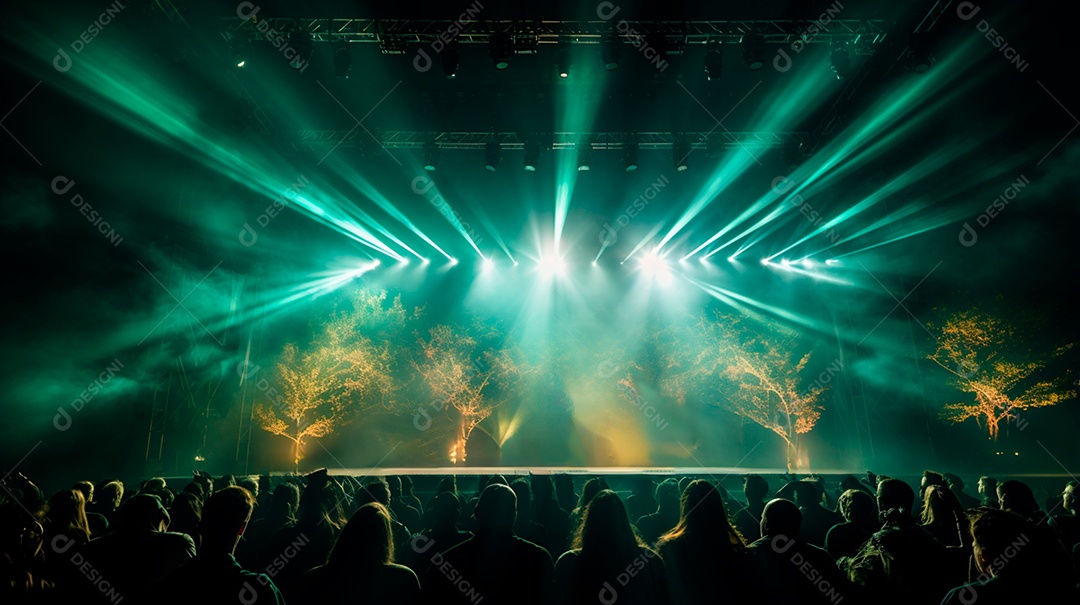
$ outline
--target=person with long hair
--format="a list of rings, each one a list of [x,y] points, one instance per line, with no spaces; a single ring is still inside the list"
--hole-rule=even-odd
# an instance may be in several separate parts
[[[921,516],[921,527],[932,535],[944,546],[962,546],[962,533],[966,529],[967,521],[960,502],[948,487],[936,484],[928,486],[924,492]]]
[[[726,603],[750,603],[749,593],[744,585],[750,573],[745,540],[730,520],[721,495],[715,485],[703,480],[693,480],[683,492],[680,501],[680,517],[676,526],[660,537],[657,544],[667,572],[669,591],[673,604],[715,602],[723,596]]]
[[[668,592],[664,562],[656,551],[650,548],[643,542],[630,523],[625,505],[614,491],[604,489],[597,492],[588,504],[581,524],[575,536],[572,549],[559,557],[555,570],[555,602],[577,604],[618,602],[622,605],[641,603],[650,605],[668,603]]]
[[[70,489],[58,492],[49,499],[44,521],[46,543],[58,534],[62,534],[74,540],[79,545],[87,543],[90,538],[90,529],[86,514],[86,500],[83,492],[78,489]]]
[[[420,585],[416,574],[409,568],[395,563],[395,549],[392,537],[390,512],[382,503],[374,502],[361,506],[352,516],[342,530],[326,564],[312,569],[305,575],[295,601],[314,604],[360,602],[376,604],[381,603],[413,603],[419,599]]]
[[[607,485],[603,478],[596,477],[588,480],[584,485],[578,501],[575,507],[570,514],[572,531],[576,533],[580,528],[582,522],[587,508],[592,499],[602,490],[607,489]]]

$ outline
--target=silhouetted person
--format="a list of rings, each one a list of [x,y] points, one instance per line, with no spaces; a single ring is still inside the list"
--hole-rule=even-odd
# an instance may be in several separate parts
[[[554,485],[550,475],[531,475],[530,480],[533,495],[532,512],[533,521],[544,527],[547,537],[547,542],[541,545],[551,553],[560,554],[568,550],[571,536],[570,518],[569,511],[562,509],[555,498]]]
[[[897,479],[887,478],[878,483],[877,503],[883,528],[874,534],[845,565],[850,579],[862,586],[868,599],[880,605],[908,603],[931,603],[940,601],[963,569],[962,561],[948,557],[944,546],[921,527],[910,512],[916,493],[907,483]]]
[[[261,556],[261,560],[256,568],[270,571],[275,582],[288,599],[294,592],[303,574],[312,568],[325,563],[331,550],[347,520],[344,510],[346,496],[340,484],[328,476],[323,469],[307,476],[308,482],[301,496],[297,521],[294,525],[282,528],[271,538]]]
[[[979,507],[981,503],[980,499],[964,492],[965,484],[959,476],[951,473],[945,473],[944,476],[950,489],[956,497],[963,509],[970,509]]]
[[[154,593],[153,600],[168,604],[187,605],[194,603],[206,603],[214,605],[252,604],[279,605],[285,602],[270,576],[246,570],[236,561],[233,553],[246,528],[255,505],[255,498],[245,487],[231,486],[218,491],[208,498],[203,508],[199,530],[202,540],[198,555],[170,574]]]
[[[1066,549],[1070,551],[1080,542],[1080,497],[1077,493],[1078,481],[1070,481],[1065,487],[1061,496],[1062,500],[1061,513],[1053,517],[1050,522],[1051,526],[1058,532],[1059,538]]]
[[[413,482],[410,476],[400,476],[401,488],[401,498],[404,503],[414,508],[422,517],[425,511],[420,500],[416,496],[413,491]]]
[[[646,544],[654,545],[661,535],[675,527],[680,518],[680,493],[678,489],[678,484],[673,478],[669,478],[656,485],[655,493],[656,510],[637,519],[635,525],[642,539]]]
[[[118,510],[123,499],[124,491],[124,487],[123,483],[117,480],[111,480],[100,485],[95,491],[95,496],[93,500],[87,504],[88,515],[91,512],[102,515],[107,521],[108,526],[116,522],[116,511]]]
[[[476,506],[475,513],[478,528],[475,536],[441,554],[432,556],[432,562],[422,578],[422,586],[428,602],[444,604],[477,603],[477,598],[482,598],[485,605],[516,604],[541,604],[546,602],[551,590],[553,567],[550,555],[543,548],[515,536],[513,530],[516,513],[516,495],[508,486],[493,483],[483,491]],[[411,546],[419,552],[430,552],[428,544],[415,544]]]
[[[996,509],[1000,508],[997,495],[997,489],[998,479],[987,476],[981,476],[977,485],[977,490],[982,502],[982,506]]]
[[[472,537],[473,533],[459,530],[457,526],[460,513],[460,501],[454,493],[444,492],[437,495],[429,505],[423,521],[424,528],[412,536],[407,547],[397,554],[397,560],[420,574],[424,573],[431,562],[432,556],[445,551]],[[417,548],[423,548],[422,552]]]
[[[127,603],[141,602],[148,590],[195,555],[196,549],[193,540],[185,534],[166,531],[171,520],[167,511],[159,498],[150,494],[139,494],[124,503],[119,512],[117,529],[108,535],[91,541],[84,549],[86,563],[94,568]],[[87,582],[84,588],[85,597],[93,602],[112,602],[109,594]]]
[[[262,560],[262,554],[266,549],[269,542],[276,533],[295,524],[296,520],[295,516],[299,505],[300,492],[296,485],[289,483],[282,483],[274,488],[270,501],[261,511],[262,517],[251,521],[237,549],[237,559],[246,567],[256,567]]]
[[[403,525],[413,531],[418,530],[421,526],[421,517],[419,509],[413,507],[401,499],[401,481],[399,477],[395,476],[388,476],[386,479],[389,490],[390,511],[393,519],[397,520]]]
[[[578,500],[578,496],[575,491],[572,476],[565,474],[556,474],[553,478],[553,482],[555,487],[556,499],[562,509],[568,512],[573,511],[576,506]],[[572,525],[571,531],[575,530]]]
[[[737,604],[752,602],[749,583],[752,571],[745,540],[729,521],[723,500],[713,484],[702,480],[692,480],[682,493],[680,504],[680,518],[676,526],[658,540],[658,550],[665,564],[670,597],[673,605],[708,603],[720,601]]]
[[[656,487],[648,475],[635,475],[630,478],[633,486],[631,495],[627,497],[625,504],[629,517],[632,521],[656,512],[658,503],[654,496]],[[677,501],[679,492],[676,486],[676,499]]]
[[[944,546],[962,546],[962,533],[966,528],[966,519],[963,509],[955,496],[948,487],[934,484],[928,487],[924,493],[924,504],[922,508],[922,528],[930,533]]]
[[[296,599],[301,604],[319,605],[337,603],[414,603],[419,601],[420,587],[416,574],[410,568],[395,563],[389,511],[380,503],[369,503],[360,507],[344,527],[326,565],[314,568],[305,575]]]
[[[576,506],[571,512],[571,522],[572,530],[575,534],[579,529],[586,510],[592,499],[603,489],[607,489],[607,485],[603,478],[596,477],[588,480],[584,485]]]
[[[1055,540],[1046,540],[1033,523],[1019,515],[1005,511],[985,508],[975,511],[970,521],[974,560],[979,574],[973,582],[953,589],[942,601],[942,605],[967,605],[973,603],[980,605],[1011,605],[1037,603],[1075,603],[1080,601],[1064,550]]]
[[[825,550],[836,559],[854,556],[860,548],[880,527],[875,499],[860,489],[847,489],[838,500],[838,509],[845,521],[833,526],[826,535]]]
[[[532,520],[531,506],[532,502],[532,496],[528,482],[524,479],[517,479],[510,486],[517,498],[517,512],[514,529],[515,535],[535,544],[542,546],[548,543],[548,537],[545,528]]]
[[[391,492],[388,484],[382,481],[376,481],[366,484],[356,497],[356,504],[361,505],[373,502],[381,503],[389,511],[392,505],[391,498]],[[412,534],[407,526],[391,517],[392,534],[396,549],[405,549]]]
[[[202,500],[192,493],[182,492],[175,497],[173,503],[169,508],[171,522],[169,527],[170,531],[186,534],[194,540],[198,551],[200,545],[199,528],[203,505]]]
[[[762,515],[761,528],[762,537],[749,545],[748,549],[753,566],[760,596],[755,602],[771,604],[837,603],[845,599],[851,601],[852,588],[837,568],[834,559],[822,549],[799,539],[802,517],[800,510],[793,502],[782,499],[773,499],[766,505]]]
[[[801,532],[799,537],[804,541],[820,548],[824,546],[826,536],[831,528],[844,520],[841,515],[824,507],[822,503],[823,492],[819,482],[802,480],[794,482],[793,489],[794,503],[799,507],[801,514]]]
[[[668,599],[664,562],[655,551],[647,547],[631,526],[625,506],[615,492],[605,489],[596,494],[587,507],[583,521],[574,541],[573,548],[559,557],[555,570],[555,602],[574,604],[600,603],[641,604],[665,604]]]
[[[760,518],[765,505],[765,499],[769,490],[768,482],[759,475],[745,475],[743,479],[743,489],[746,505],[740,508],[734,518],[735,524],[740,533],[748,543],[760,538]]]

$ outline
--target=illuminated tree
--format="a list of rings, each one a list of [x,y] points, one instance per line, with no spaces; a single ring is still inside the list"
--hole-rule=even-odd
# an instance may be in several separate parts
[[[398,297],[389,307],[384,306],[386,293],[374,294],[361,290],[349,296],[350,308],[336,312],[323,324],[309,348],[302,350],[292,343],[286,345],[274,370],[280,392],[268,392],[271,401],[256,406],[254,411],[258,426],[271,433],[293,441],[294,463],[298,466],[308,439],[325,437],[346,424],[362,411],[391,406],[396,382],[393,375],[394,360],[389,341],[390,335],[404,328],[409,316]]]
[[[716,320],[701,319],[695,334],[676,339],[679,344],[668,357],[667,368],[661,387],[681,403],[693,395],[714,402],[731,412],[745,418],[778,435],[785,443],[789,471],[795,467],[798,451],[798,436],[810,432],[820,417],[822,408],[819,402],[825,388],[803,389],[800,375],[811,358],[810,351],[793,360],[792,353],[798,349],[798,335],[775,324],[760,323],[749,326],[741,320],[720,315]]]
[[[1073,344],[1061,346],[1042,356],[1031,353],[1020,341],[1018,326],[1003,321],[995,315],[973,309],[952,313],[942,325],[927,324],[936,338],[935,350],[927,357],[951,375],[951,382],[957,389],[974,396],[974,402],[946,403],[943,416],[952,423],[960,423],[972,418],[987,430],[990,438],[997,440],[1000,422],[1015,419],[1018,411],[1053,405],[1076,396],[1075,391],[1064,388],[1062,379],[1031,380],[1048,362],[1064,354]]]
[[[439,325],[429,329],[429,338],[420,340],[420,357],[415,366],[436,402],[432,407],[444,410],[455,422],[455,438],[449,453],[452,463],[464,463],[466,459],[466,444],[473,431],[501,405],[522,391],[525,378],[532,370],[520,357],[519,351],[515,347],[503,345],[505,339],[494,337],[495,333],[490,329],[475,328],[476,337],[457,326]],[[498,340],[492,347],[486,347],[481,343]]]

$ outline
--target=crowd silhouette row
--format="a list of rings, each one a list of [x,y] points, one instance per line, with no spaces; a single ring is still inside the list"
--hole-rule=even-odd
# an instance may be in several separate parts
[[[598,476],[577,485],[569,475],[532,475],[527,478],[478,477],[474,491],[459,490],[456,477],[443,478],[437,490],[421,503],[409,477],[357,478],[317,472],[301,477],[212,477],[200,471],[178,492],[162,478],[147,479],[133,491],[118,481],[80,481],[46,499],[41,489],[22,474],[8,473],[0,493],[0,603],[221,603],[249,605],[356,603],[615,604],[772,603],[970,604],[1080,602],[1080,517],[1075,480],[1042,509],[1027,483],[980,478],[977,497],[966,493],[961,478],[926,470],[917,489],[901,479],[868,475],[864,478],[773,477],[775,490],[762,475],[743,476],[743,499],[737,499],[716,480],[636,477],[638,487],[623,497]]]

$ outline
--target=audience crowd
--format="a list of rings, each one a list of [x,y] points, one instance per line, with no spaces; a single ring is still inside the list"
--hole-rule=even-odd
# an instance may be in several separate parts
[[[95,484],[84,479],[50,495],[18,472],[5,475],[0,494],[0,603],[256,604],[410,603],[487,604],[773,604],[832,603],[980,605],[1080,601],[1080,513],[1074,480],[1042,507],[1025,482],[981,477],[977,496],[967,494],[961,477],[927,470],[916,486],[892,477],[743,477],[741,500],[727,491],[721,482],[692,478],[636,478],[627,493],[617,493],[599,476],[575,486],[572,476],[480,477],[474,489],[459,490],[455,476],[443,479],[434,493],[415,493],[411,477],[357,478],[317,472],[301,477],[213,477],[199,471],[186,485],[152,477],[133,489],[114,479]]]

